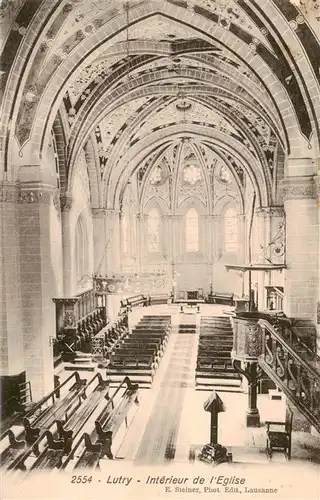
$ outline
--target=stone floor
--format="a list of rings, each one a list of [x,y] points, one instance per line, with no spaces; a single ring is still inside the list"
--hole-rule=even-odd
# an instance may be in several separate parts
[[[246,493],[252,498],[302,499],[307,500],[320,499],[320,437],[304,432],[292,432],[292,459],[288,463],[282,453],[275,453],[270,461],[265,453],[266,439],[264,422],[269,419],[283,419],[285,410],[284,401],[271,400],[269,395],[258,395],[258,404],[261,420],[261,428],[246,428],[245,415],[247,404],[247,394],[219,392],[227,410],[219,415],[218,441],[233,453],[233,464],[224,464],[214,467],[196,460],[190,460],[190,450],[198,450],[204,444],[209,442],[210,430],[210,414],[204,411],[203,405],[209,395],[210,391],[195,391],[194,376],[197,351],[198,329],[196,335],[178,334],[178,323],[195,320],[198,326],[201,314],[221,314],[228,309],[224,306],[202,306],[200,315],[191,310],[189,314],[180,315],[178,306],[171,306],[165,309],[161,306],[147,309],[147,314],[171,313],[173,329],[167,347],[151,389],[141,389],[139,397],[140,403],[139,408],[128,430],[119,434],[113,445],[115,461],[101,460],[101,473],[95,472],[94,477],[95,485],[70,486],[71,476],[54,472],[47,481],[53,481],[56,494],[46,488],[46,496],[40,495],[42,480],[31,478],[25,483],[11,485],[4,498],[83,498],[87,499],[104,498],[135,499],[184,498],[196,493],[193,488],[199,487],[199,493],[206,498],[233,497]],[[276,489],[278,492],[248,492],[242,487],[237,491],[234,486],[229,489],[216,483],[220,475],[230,479],[243,477],[248,488]],[[149,476],[170,481],[170,477],[186,479],[184,488],[160,484],[149,484]],[[146,310],[142,308],[133,312],[130,319],[131,326],[137,323]],[[132,477],[130,485],[126,486],[111,482],[124,477]],[[93,373],[87,373],[89,379]]]

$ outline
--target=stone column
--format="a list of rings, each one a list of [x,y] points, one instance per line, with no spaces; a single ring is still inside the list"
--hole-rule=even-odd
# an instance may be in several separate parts
[[[245,229],[245,214],[238,214],[237,218],[238,220],[238,237],[239,239],[238,244],[239,242],[238,261],[239,263],[243,263],[245,262],[246,250]]]
[[[319,285],[318,293],[317,314],[317,337],[316,341],[317,347],[317,353],[320,357],[320,284]],[[318,175],[316,180],[317,182],[317,193],[318,209],[318,213],[319,215],[320,207],[320,158],[318,161]],[[318,232],[318,237],[319,253],[320,251],[320,229]],[[320,283],[320,276],[319,277],[318,282]],[[319,260],[319,264],[317,265],[320,265],[320,257]],[[319,274],[320,274],[320,270],[319,269]]]
[[[184,243],[181,239],[181,223],[182,219],[181,215],[175,214],[170,215],[171,223],[171,257],[172,255],[171,261],[172,265],[171,265],[173,284],[176,283],[174,287],[174,291],[175,297],[179,290],[180,292],[181,280],[178,279],[180,273],[178,267],[179,269],[179,257],[182,252],[182,250]]]
[[[20,183],[20,191],[18,201],[18,211],[20,246],[21,300],[21,315],[23,331],[23,345],[26,374],[26,380],[30,381],[34,400],[38,400],[53,389],[54,379],[53,352],[49,337],[55,337],[55,310],[52,298],[56,296],[56,288],[51,259],[52,254],[55,250],[51,235],[50,226],[51,222],[50,215],[51,206],[55,187],[37,181]]]
[[[106,241],[106,270],[108,275],[120,272],[120,262],[121,258],[120,253],[120,214],[119,210],[111,209],[106,209],[105,213]]]
[[[247,374],[248,384],[248,407],[246,413],[246,421],[247,427],[260,427],[260,418],[259,411],[257,407],[258,380],[259,378],[257,369],[258,365],[255,361],[252,363],[248,363],[246,370]]]
[[[21,285],[20,268],[20,250],[19,245],[18,222],[17,204],[18,196],[18,185],[7,182],[0,182],[0,189],[0,281],[0,337],[1,341],[0,348],[0,369],[1,376],[6,376],[17,375],[24,371],[23,346],[23,334],[21,320],[21,293],[29,293],[27,289],[23,290]],[[33,255],[29,254],[28,261],[30,265],[33,261]]]
[[[284,310],[288,316],[301,319],[313,325],[316,325],[316,313],[319,288],[319,210],[317,203],[316,176],[312,175],[287,176],[283,183],[283,195],[286,218],[286,270],[285,301]],[[300,165],[305,166],[305,171],[310,164],[307,159],[300,159]]]
[[[74,291],[73,280],[75,264],[72,254],[73,243],[72,240],[72,227],[70,221],[70,213],[72,208],[73,200],[71,193],[66,193],[60,197],[61,211],[62,242],[63,258],[63,293],[66,298],[72,296]]]
[[[145,265],[147,261],[147,255],[148,251],[147,247],[148,243],[147,226],[147,215],[139,213],[137,215],[137,225],[138,255],[138,266],[139,272],[143,272]]]
[[[93,240],[94,262],[94,272],[104,276],[106,275],[106,223],[105,221],[106,213],[105,209],[101,208],[92,208],[93,234]]]

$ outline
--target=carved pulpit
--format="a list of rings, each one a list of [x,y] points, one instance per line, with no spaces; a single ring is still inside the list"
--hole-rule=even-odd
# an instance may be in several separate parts
[[[203,446],[198,456],[198,459],[204,462],[211,464],[217,465],[224,462],[232,462],[232,454],[227,452],[227,450],[225,447],[218,443],[218,414],[226,410],[225,406],[219,395],[213,390],[210,396],[205,402],[204,405],[204,411],[210,412],[211,416],[210,423],[210,443]]]

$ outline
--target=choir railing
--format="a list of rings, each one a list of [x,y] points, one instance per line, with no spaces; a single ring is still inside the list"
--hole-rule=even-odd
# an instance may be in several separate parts
[[[62,351],[64,355],[70,357],[74,356],[76,350],[85,350],[90,351],[92,339],[106,324],[106,296],[97,295],[93,289],[92,289],[72,297],[62,298],[53,298],[56,308],[56,338],[54,344],[54,356],[57,356]]]
[[[261,353],[259,357],[259,365],[306,417],[313,426],[320,432],[320,368],[319,357],[309,348],[301,342],[297,341],[291,329],[287,327],[283,324],[279,331],[267,321],[261,318],[258,322],[261,339]],[[299,352],[295,351],[298,346]]]

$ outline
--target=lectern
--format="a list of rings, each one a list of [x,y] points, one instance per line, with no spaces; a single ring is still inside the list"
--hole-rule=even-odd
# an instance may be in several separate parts
[[[214,391],[213,391],[208,399],[204,402],[204,410],[210,412],[211,416],[210,423],[210,443],[203,446],[198,456],[198,459],[207,463],[217,465],[224,462],[232,462],[232,454],[227,452],[227,450],[225,447],[218,443],[218,413],[225,411],[225,407],[219,395]]]

